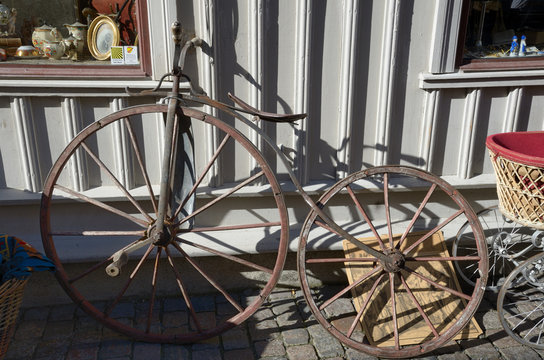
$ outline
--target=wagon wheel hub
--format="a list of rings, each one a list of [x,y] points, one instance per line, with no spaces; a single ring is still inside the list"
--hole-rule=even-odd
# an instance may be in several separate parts
[[[399,272],[400,270],[404,268],[405,262],[405,258],[403,254],[397,249],[388,249],[384,251],[385,259],[381,260],[380,262],[385,270],[388,272],[393,273]]]
[[[160,246],[164,247],[171,243],[176,236],[175,226],[169,222],[165,221],[162,231],[158,231],[154,223],[148,229],[149,238],[153,239],[153,244],[156,246]]]

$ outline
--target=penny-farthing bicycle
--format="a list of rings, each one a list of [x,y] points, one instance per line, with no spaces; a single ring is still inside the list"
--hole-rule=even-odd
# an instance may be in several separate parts
[[[467,325],[482,299],[487,273],[487,254],[485,240],[477,218],[465,199],[451,186],[432,174],[411,167],[389,166],[370,168],[352,174],[334,185],[316,202],[304,191],[276,143],[255,125],[255,121],[290,122],[303,119],[306,115],[282,115],[260,112],[232,95],[233,106],[218,102],[194,91],[179,91],[185,53],[200,42],[198,38],[181,45],[179,23],[173,26],[176,46],[171,91],[164,95],[163,103],[128,107],[91,123],[68,144],[52,168],[44,187],[41,208],[41,228],[45,251],[57,266],[57,278],[71,298],[85,311],[108,327],[141,341],[176,343],[196,342],[218,335],[248,319],[268,296],[280,277],[287,253],[289,230],[288,214],[282,190],[268,161],[238,126],[243,124],[256,133],[286,169],[293,183],[310,210],[301,230],[298,249],[298,271],[304,296],[316,320],[341,342],[358,350],[384,357],[404,357],[420,355],[441,346]],[[443,233],[467,221],[475,235],[476,254],[453,256],[444,248]],[[452,260],[477,267],[474,291],[466,295],[456,287]],[[107,147],[112,139],[122,147],[137,183],[126,185]],[[324,269],[331,275],[344,278],[342,287],[322,282],[320,291],[314,291],[312,285]],[[256,296],[248,296],[231,286],[241,279],[253,279],[258,289]],[[155,133],[163,134],[162,155],[152,151],[145,139]],[[421,191],[421,199],[415,203],[406,202],[406,184]],[[91,225],[79,217],[81,213],[106,219]],[[423,336],[413,339],[410,331],[418,324],[423,326]],[[436,205],[450,213],[438,221],[434,215]],[[96,299],[101,288],[112,289],[109,299]],[[81,258],[78,266],[67,264],[66,253]],[[213,139],[209,148],[198,147],[198,140],[207,137]],[[443,319],[436,310],[451,305],[454,309]],[[356,305],[349,313],[335,311],[345,303]],[[96,248],[111,255],[96,261]],[[203,106],[217,109],[218,117],[204,111]],[[98,187],[111,190],[110,197],[95,191]],[[223,276],[221,269],[227,268],[239,276]],[[136,297],[141,300],[134,307],[125,306]],[[243,208],[236,199],[241,196],[247,196]],[[327,249],[343,249],[345,256]],[[222,304],[218,309],[209,306],[210,302]],[[255,254],[262,252],[274,253],[273,257]],[[229,176],[220,172],[230,166]],[[73,174],[86,174],[79,179]]]

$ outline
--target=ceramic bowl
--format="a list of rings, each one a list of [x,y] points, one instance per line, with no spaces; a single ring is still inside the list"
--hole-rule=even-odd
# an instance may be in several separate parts
[[[39,51],[35,47],[28,45],[26,46],[21,46],[17,48],[15,55],[18,57],[35,57],[39,55]]]

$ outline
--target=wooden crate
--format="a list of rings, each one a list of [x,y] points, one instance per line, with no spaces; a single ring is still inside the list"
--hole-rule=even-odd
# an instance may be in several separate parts
[[[465,307],[466,301],[452,294],[432,288],[430,284],[415,276],[401,271],[408,285],[420,304],[439,333],[443,333],[446,328],[454,324],[460,316],[460,310]],[[361,319],[362,326],[369,341],[373,346],[394,346],[391,298],[389,281],[382,280],[375,292]],[[401,345],[419,344],[425,339],[429,340],[433,338],[432,332],[418,311],[397,276],[395,280],[397,318]],[[421,274],[453,289],[461,290],[451,261],[435,261],[433,262],[408,262],[407,265]],[[438,232],[411,251],[411,256],[419,255],[450,256],[445,246],[442,233]],[[373,268],[373,263],[352,263],[347,265],[347,273],[348,279],[351,284]],[[366,280],[363,286],[359,286],[352,290],[356,309],[359,311],[374,282]],[[482,330],[473,317],[468,325],[453,339],[467,339],[476,338],[482,334]],[[369,257],[366,253],[347,241],[343,241],[343,245],[346,258]],[[425,232],[409,234],[404,242],[411,244],[418,240]],[[361,239],[365,244],[379,250],[379,245],[375,238]],[[389,240],[387,236],[383,236],[383,242],[387,244]],[[397,242],[401,235],[395,235],[393,239]],[[377,278],[371,277],[371,281]]]

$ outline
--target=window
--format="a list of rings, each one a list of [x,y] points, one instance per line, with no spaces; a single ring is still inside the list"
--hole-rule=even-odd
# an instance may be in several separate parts
[[[150,75],[150,57],[149,53],[147,11],[145,0],[2,0],[0,7],[0,46],[7,55],[7,60],[0,62],[0,76],[64,76],[68,77],[105,76],[143,76]]]
[[[458,50],[458,64],[464,70],[530,69],[544,67],[544,0],[493,0],[489,1],[477,0],[465,0],[463,6],[462,32]]]

